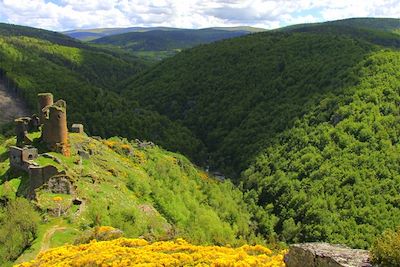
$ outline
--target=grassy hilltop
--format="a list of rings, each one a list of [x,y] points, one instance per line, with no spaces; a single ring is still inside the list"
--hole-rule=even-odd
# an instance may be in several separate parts
[[[42,249],[61,245],[66,242],[71,243],[86,230],[96,226],[109,225],[122,230],[127,237],[141,237],[151,241],[164,240],[180,237],[197,244],[242,244],[253,239],[249,213],[241,192],[228,181],[224,182],[216,180],[194,166],[184,157],[151,145],[146,147],[137,143],[118,138],[113,138],[106,140],[98,140],[79,134],[70,134],[72,157],[65,157],[57,153],[49,153],[58,158],[59,162],[41,156],[36,160],[40,165],[50,164],[66,172],[74,181],[75,191],[72,195],[50,193],[45,187],[37,190],[33,210],[28,202],[22,200],[29,183],[27,174],[10,171],[7,147],[15,142],[15,138],[1,141],[0,150],[1,159],[0,166],[0,197],[1,201],[0,216],[1,231],[0,240],[0,258],[3,262],[15,260],[22,253],[19,262],[31,259]],[[80,164],[77,149],[91,150],[94,154],[88,159],[84,159]],[[27,210],[29,217],[14,216],[16,207]],[[79,205],[73,204],[73,199],[78,199],[83,202]],[[23,250],[33,244],[27,251]]]

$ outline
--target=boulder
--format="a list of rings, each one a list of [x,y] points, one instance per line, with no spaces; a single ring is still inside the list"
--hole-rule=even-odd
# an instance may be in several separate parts
[[[369,254],[367,250],[354,249],[341,245],[334,245],[326,243],[304,243],[302,244],[297,244],[291,245],[289,251],[285,256],[284,260],[287,267],[363,267],[373,267],[369,260]]]

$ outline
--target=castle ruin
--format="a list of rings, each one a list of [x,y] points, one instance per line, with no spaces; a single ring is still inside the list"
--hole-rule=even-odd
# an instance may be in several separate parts
[[[53,104],[53,95],[48,93],[43,94],[38,94],[38,104],[40,115],[40,122],[42,125],[42,134],[41,139],[47,146],[50,151],[61,153],[65,156],[70,156],[70,146],[68,140],[68,134],[66,112],[66,102],[63,100],[59,100]]]
[[[70,146],[68,138],[68,134],[66,110],[66,101],[60,100],[54,103],[52,93],[42,93],[38,95],[38,115],[33,115],[30,117],[22,117],[15,120],[15,128],[17,140],[16,146],[11,146],[9,154],[10,158],[10,167],[17,170],[23,171],[29,173],[31,194],[34,196],[34,190],[42,185],[46,185],[51,191],[70,193],[72,189],[72,186],[69,178],[65,171],[59,171],[53,165],[40,166],[35,161],[39,156],[38,149],[33,146],[35,140],[30,139],[28,133],[35,132],[41,130],[40,142],[46,147],[48,151],[56,152],[68,157],[71,155]],[[73,132],[79,133],[83,133],[83,125],[74,123]],[[45,153],[43,156],[49,155]]]

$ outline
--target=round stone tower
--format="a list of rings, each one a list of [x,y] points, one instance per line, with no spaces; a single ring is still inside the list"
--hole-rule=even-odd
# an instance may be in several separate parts
[[[55,106],[51,106],[49,109],[49,117],[48,122],[45,127],[50,129],[47,136],[46,137],[46,142],[55,144],[56,143],[67,143],[68,139],[67,121],[66,117],[66,113],[64,108]]]
[[[50,93],[42,93],[38,94],[38,112],[41,125],[42,124],[47,116],[46,113],[45,111],[45,113],[42,111],[45,107],[53,105],[53,95]]]
[[[51,106],[47,106],[44,110],[49,115],[44,120],[43,128],[42,133],[42,139],[47,145],[50,150],[61,153],[66,156],[70,156],[70,151],[69,147],[68,138],[67,119],[66,114],[66,104],[64,100],[59,100]]]

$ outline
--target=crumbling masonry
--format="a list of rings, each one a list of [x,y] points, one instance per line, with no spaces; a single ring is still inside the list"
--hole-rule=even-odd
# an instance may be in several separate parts
[[[28,173],[30,180],[30,190],[33,197],[34,195],[34,189],[46,184],[48,188],[55,193],[70,193],[72,189],[71,182],[65,171],[58,171],[57,168],[51,165],[43,166],[39,166],[35,161],[39,156],[37,147],[32,146],[34,140],[29,139],[28,133],[42,130],[41,141],[47,148],[50,151],[59,153],[65,156],[70,156],[70,145],[68,139],[68,135],[66,109],[66,101],[60,100],[54,103],[52,93],[42,93],[38,95],[38,115],[33,115],[30,117],[23,117],[15,120],[15,125],[17,141],[16,146],[10,147],[10,166],[14,169],[20,170]],[[83,127],[80,123],[73,126],[73,132],[83,133]]]
[[[53,96],[48,93],[44,94],[38,94],[38,100],[40,116],[40,121],[42,125],[42,140],[47,146],[50,151],[61,153],[65,156],[70,156],[70,146],[68,140],[68,134],[66,112],[66,102],[63,100],[59,100],[55,103],[53,103]]]

